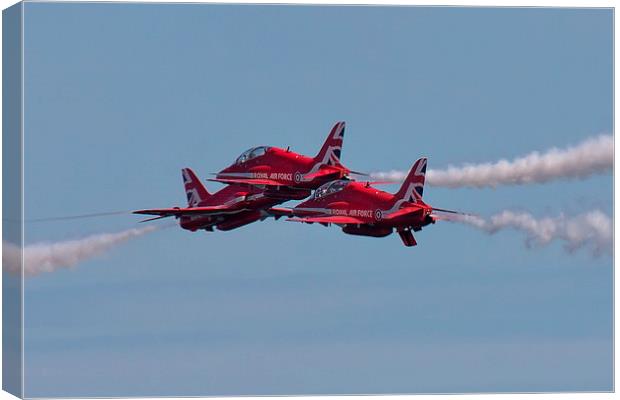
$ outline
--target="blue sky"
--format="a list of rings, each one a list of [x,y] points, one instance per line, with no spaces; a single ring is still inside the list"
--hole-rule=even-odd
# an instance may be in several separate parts
[[[25,218],[184,205],[180,168],[190,166],[203,178],[232,162],[243,150],[256,145],[289,146],[302,154],[315,154],[335,120],[348,122],[342,161],[355,170],[407,169],[421,155],[429,156],[429,168],[515,156],[579,142],[590,135],[612,132],[612,11],[608,9],[511,9],[394,7],[352,7],[26,3],[25,10]],[[559,244],[528,250],[517,231],[487,236],[466,226],[439,223],[417,234],[418,247],[406,249],[395,236],[379,239],[346,236],[336,228],[267,221],[229,232],[193,233],[174,228],[147,235],[73,269],[28,279],[25,285],[25,396],[189,395],[612,390],[612,258],[594,258],[584,251],[567,255]],[[527,210],[538,215],[579,212],[593,208],[612,212],[612,176],[608,174],[580,181],[481,190],[426,188],[425,199],[433,205],[488,215],[507,208]],[[26,225],[26,243],[57,240],[133,227],[139,218],[124,216]]]

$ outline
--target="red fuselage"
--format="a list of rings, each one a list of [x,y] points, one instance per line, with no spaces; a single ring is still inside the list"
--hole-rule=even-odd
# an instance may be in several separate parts
[[[197,207],[220,206],[226,206],[220,211],[211,215],[182,215],[179,219],[179,223],[182,228],[192,231],[201,229],[212,230],[214,227],[220,230],[230,230],[256,221],[260,219],[264,219],[267,215],[264,210],[281,203],[287,199],[274,198],[267,195],[264,190],[248,185],[240,185],[234,184],[227,186],[215,193],[196,205]]]
[[[338,163],[334,165],[328,165],[320,160],[302,155],[291,151],[275,147],[257,147],[249,150],[238,158],[236,162],[218,173],[216,179],[224,181],[229,180],[233,183],[236,179],[244,181],[238,183],[248,183],[268,187],[285,187],[299,189],[304,189],[297,198],[289,199],[303,199],[310,194],[309,190],[314,189],[327,182],[344,177],[349,173],[348,169]],[[256,154],[251,154],[253,149]],[[273,190],[277,192],[278,188]]]
[[[380,237],[389,235],[394,230],[411,229],[416,231],[429,224],[435,222],[431,214],[433,208],[421,202],[415,203],[400,199],[390,193],[375,188],[364,183],[349,181],[336,181],[320,188],[314,193],[313,197],[301,203],[293,209],[293,214],[298,217],[311,219],[322,216],[342,217],[341,219],[335,218],[333,223],[340,225],[345,233],[368,236]]]

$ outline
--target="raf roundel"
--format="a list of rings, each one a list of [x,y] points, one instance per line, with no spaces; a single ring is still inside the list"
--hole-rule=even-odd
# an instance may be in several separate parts
[[[302,175],[298,170],[294,175],[294,179],[295,183],[300,183],[302,180]]]
[[[378,209],[377,209],[374,214],[376,220],[379,221],[382,219],[383,215],[383,214],[382,210]]]

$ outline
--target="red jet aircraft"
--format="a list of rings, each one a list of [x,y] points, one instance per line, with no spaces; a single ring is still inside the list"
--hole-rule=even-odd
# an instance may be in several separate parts
[[[152,209],[133,211],[134,214],[155,215],[159,216],[142,221],[144,222],[173,216],[180,220],[179,223],[182,228],[192,231],[203,229],[207,231],[213,231],[214,227],[223,231],[231,230],[256,221],[265,219],[270,216],[278,218],[283,215],[269,214],[268,209],[274,205],[282,203],[286,199],[269,197],[265,191],[254,186],[234,184],[225,187],[214,194],[210,194],[195,174],[190,168],[184,168],[182,173],[188,204],[187,208],[178,207],[159,209]]]
[[[368,183],[357,182],[346,180],[338,180],[327,183],[316,190],[312,198],[300,204],[290,211],[294,217],[288,220],[307,223],[319,223],[325,225],[336,224],[342,227],[343,232],[348,234],[378,237],[383,237],[391,234],[394,229],[398,232],[405,246],[413,246],[417,244],[411,231],[418,231],[428,224],[434,223],[438,218],[432,211],[455,213],[455,211],[433,208],[422,201],[423,189],[425,178],[427,159],[421,158],[415,162],[398,193],[392,194],[374,188]],[[276,209],[279,213],[284,214],[286,209]]]
[[[269,195],[275,197],[279,196],[293,200],[300,200],[309,196],[312,190],[327,182],[343,178],[352,172],[341,164],[340,159],[346,122],[338,122],[334,126],[318,154],[313,158],[293,152],[288,149],[263,146],[251,148],[240,155],[233,164],[219,172],[213,180],[230,184],[247,184],[265,187],[270,191]]]

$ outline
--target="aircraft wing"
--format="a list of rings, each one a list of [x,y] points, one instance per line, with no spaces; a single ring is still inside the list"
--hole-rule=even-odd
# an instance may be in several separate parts
[[[318,217],[296,217],[287,219],[287,221],[307,223],[318,223],[327,224],[331,223],[336,224],[362,224],[367,223],[357,218],[345,216],[320,216]]]
[[[284,216],[292,217],[294,214],[293,215],[293,210],[291,208],[277,207],[273,207],[266,210],[268,213],[277,218]]]
[[[277,181],[266,179],[236,178],[213,178],[208,180],[222,183],[233,184],[244,184],[255,185],[276,186],[289,186],[289,185],[281,183]]]
[[[138,210],[132,212],[133,214],[152,215],[158,216],[157,218],[149,219],[141,222],[149,221],[155,219],[164,218],[173,216],[178,217],[186,215],[202,215],[221,214],[230,209],[229,206],[223,205],[219,206],[198,207],[184,208],[177,207],[171,208]]]
[[[387,220],[393,219],[407,215],[414,215],[422,212],[424,210],[421,208],[416,209],[412,210],[411,208],[405,208],[398,210],[389,214],[390,215],[384,215],[382,219]]]
[[[341,171],[336,171],[329,169],[319,169],[319,170],[313,173],[311,173],[303,175],[303,179],[307,181],[311,181],[315,179],[316,178],[322,177],[326,177],[332,175],[338,175]],[[338,176],[335,176],[334,179],[337,177]]]

